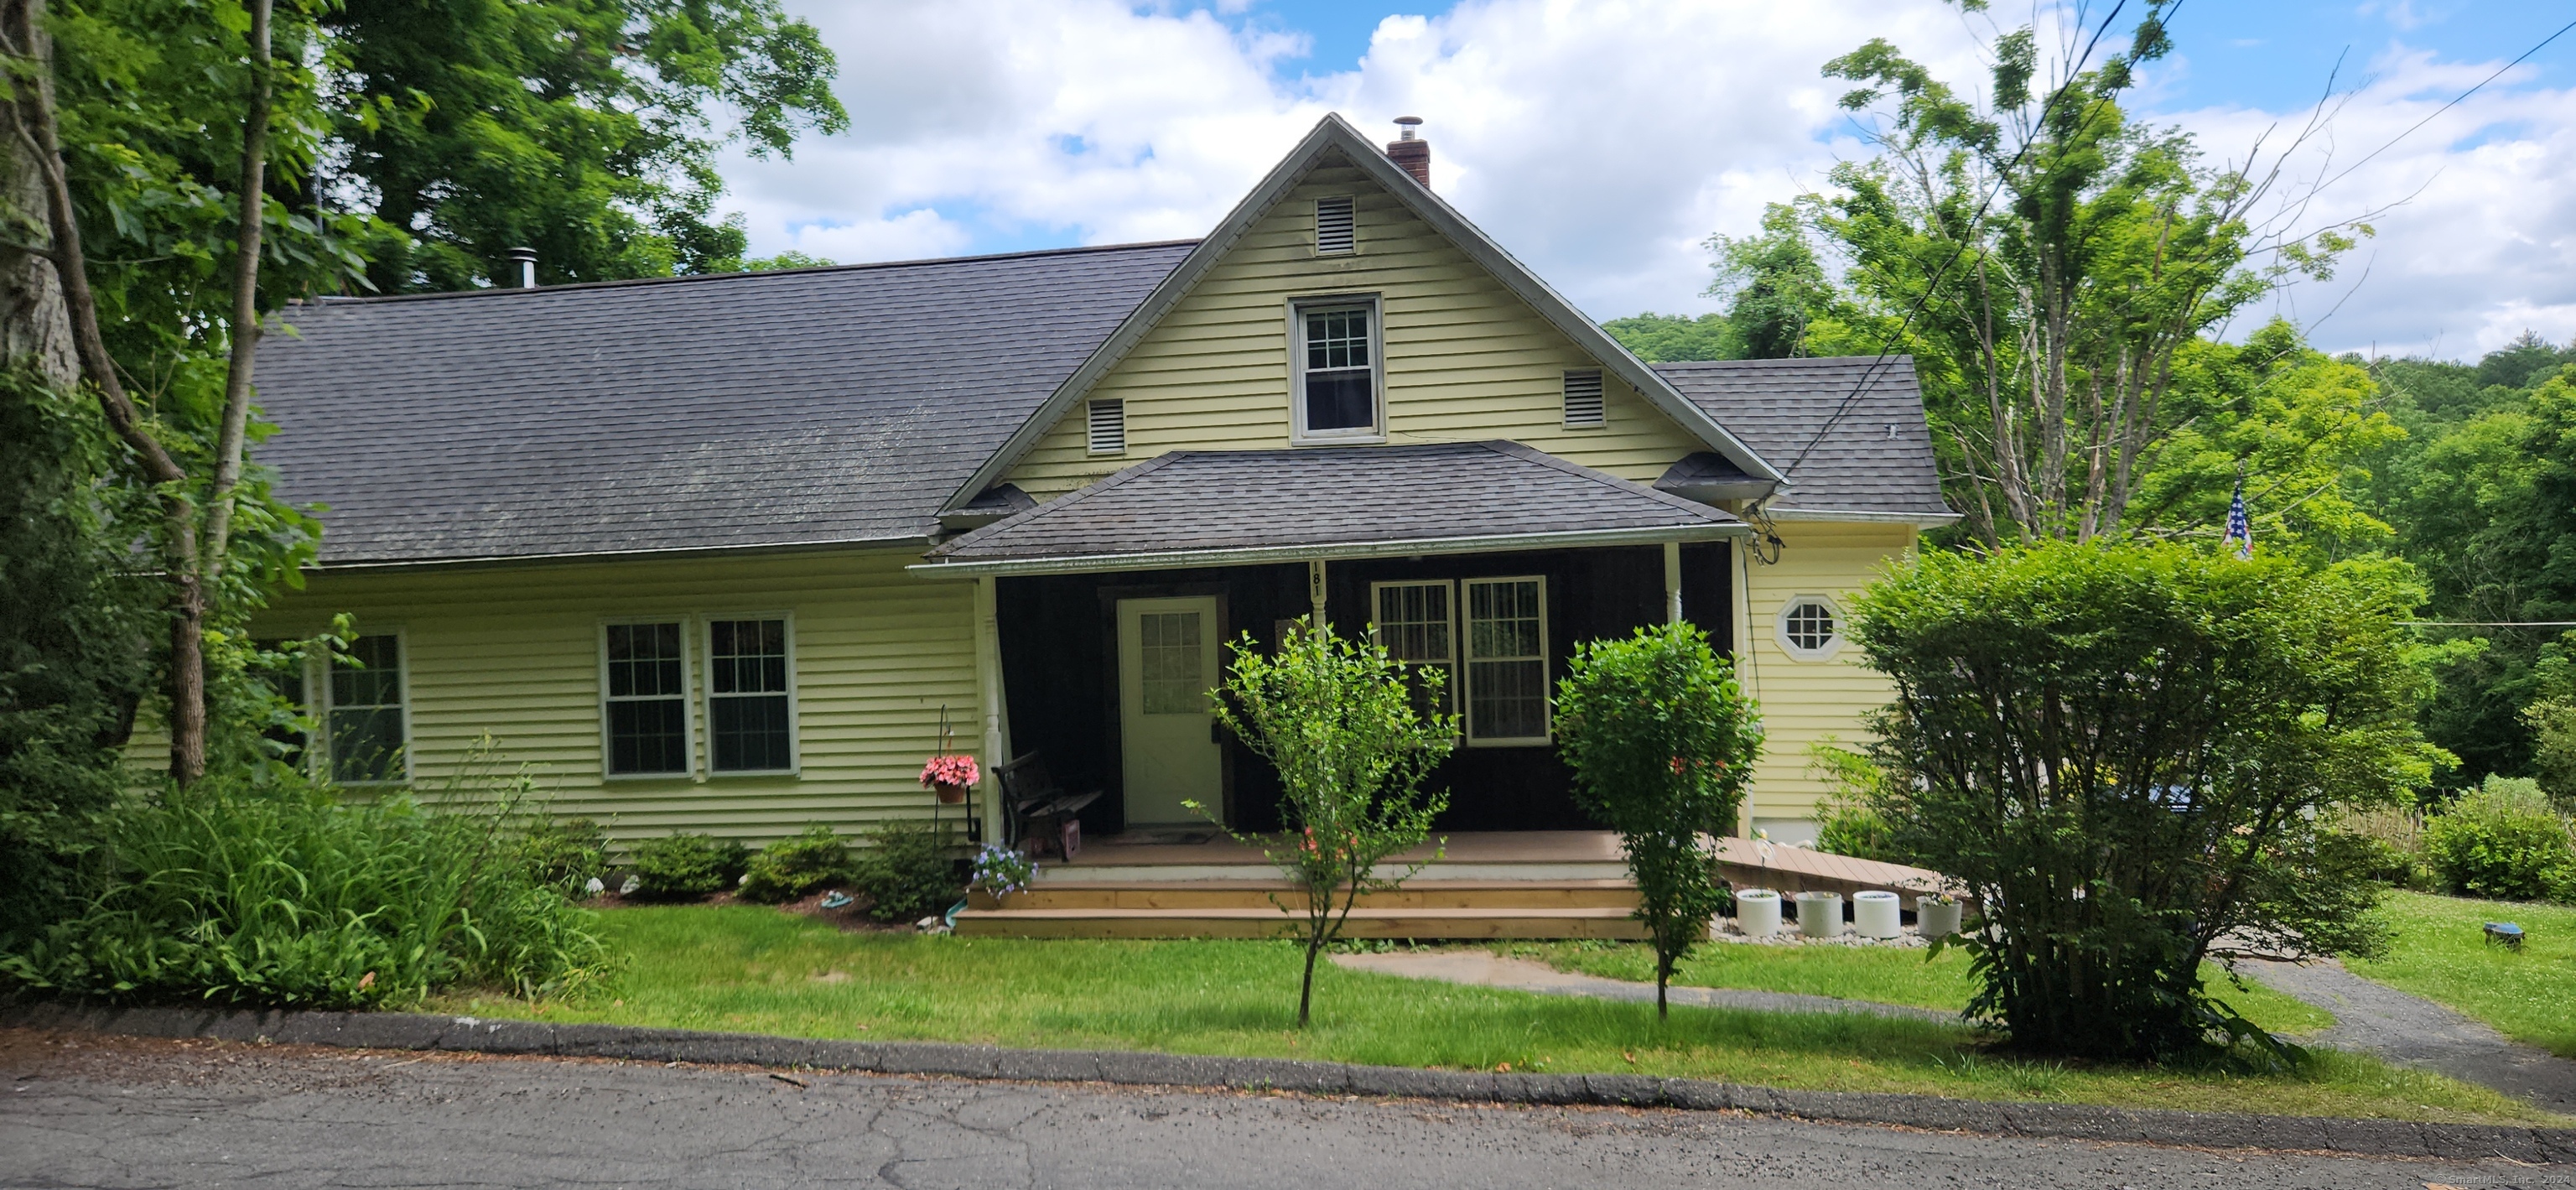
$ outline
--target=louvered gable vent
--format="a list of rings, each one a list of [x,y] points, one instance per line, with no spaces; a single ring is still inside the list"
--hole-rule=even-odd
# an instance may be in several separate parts
[[[1316,250],[1318,254],[1347,254],[1355,251],[1355,223],[1353,199],[1347,196],[1319,198],[1316,202]]]
[[[1088,404],[1088,451],[1093,454],[1119,454],[1125,451],[1125,422],[1122,400],[1097,400]]]
[[[1564,424],[1570,427],[1605,425],[1603,374],[1598,370],[1566,371],[1563,375],[1563,396]]]

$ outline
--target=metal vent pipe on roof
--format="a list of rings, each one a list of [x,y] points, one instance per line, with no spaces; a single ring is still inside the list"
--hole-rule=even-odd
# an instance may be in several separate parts
[[[524,289],[538,288],[536,273],[537,252],[532,247],[520,246],[507,249],[507,257],[520,265],[520,287]]]
[[[1386,145],[1386,155],[1427,189],[1430,185],[1430,148],[1427,141],[1418,138],[1417,129],[1425,121],[1419,116],[1401,116],[1394,121],[1400,128],[1399,139]]]

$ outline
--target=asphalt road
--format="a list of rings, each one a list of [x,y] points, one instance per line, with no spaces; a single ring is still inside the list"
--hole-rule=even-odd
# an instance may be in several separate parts
[[[1689,1112],[1500,1107],[848,1075],[800,1075],[801,1086],[759,1070],[114,1039],[0,1030],[0,1185],[15,1187],[715,1186],[1404,1187],[1418,1186],[2075,1187],[2310,1187],[2367,1188],[2576,1187],[2576,1168],[2406,1161],[1987,1138]]]

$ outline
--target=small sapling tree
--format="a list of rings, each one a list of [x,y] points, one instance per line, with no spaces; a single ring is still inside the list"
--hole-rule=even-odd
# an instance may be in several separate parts
[[[2295,1055],[2205,993],[2202,962],[2371,952],[2377,941],[2369,911],[2378,897],[2363,841],[2331,830],[2339,809],[2391,804],[2429,777],[2434,753],[2416,733],[2416,705],[2427,684],[2401,623],[2422,596],[2403,563],[2364,559],[2312,570],[2287,559],[2243,560],[2187,545],[2040,543],[1978,557],[1934,552],[1874,585],[1859,602],[1855,634],[1873,666],[1893,679],[1895,699],[1877,718],[1873,757],[1888,776],[1868,793],[1900,852],[1965,882],[1979,900],[1988,927],[1964,938],[1980,988],[1969,1011],[2003,1024],[2018,1047],[2095,1058],[2157,1060],[2240,1039]]]
[[[1639,894],[1638,920],[1646,926],[1655,950],[1658,1017],[1668,1016],[1667,987],[1676,965],[1700,939],[1728,897],[1700,836],[1731,830],[1763,739],[1756,706],[1735,681],[1731,663],[1717,655],[1697,627],[1678,623],[1644,630],[1625,640],[1588,642],[1578,647],[1559,689],[1556,720],[1560,751],[1576,773],[1576,793],[1587,810],[1619,832]]]
[[[1377,644],[1338,638],[1299,619],[1274,656],[1264,656],[1248,634],[1238,641],[1214,710],[1223,725],[1275,768],[1281,779],[1283,831],[1275,838],[1228,832],[1263,851],[1302,892],[1302,918],[1296,932],[1306,951],[1296,1023],[1302,1028],[1310,1019],[1313,974],[1318,956],[1341,932],[1360,894],[1393,889],[1421,869],[1418,863],[1391,877],[1378,871],[1382,863],[1425,842],[1432,822],[1447,805],[1446,791],[1420,792],[1421,780],[1455,748],[1457,716],[1418,711],[1408,677],[1420,684],[1436,706],[1444,674],[1429,667],[1409,671]],[[1213,818],[1207,808],[1193,801],[1188,808]]]

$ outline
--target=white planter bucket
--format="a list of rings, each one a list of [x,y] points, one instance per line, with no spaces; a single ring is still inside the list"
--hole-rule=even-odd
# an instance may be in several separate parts
[[[1765,938],[1776,935],[1780,929],[1782,914],[1779,893],[1766,889],[1746,889],[1734,893],[1737,929],[1748,937]]]
[[[1824,891],[1810,891],[1797,894],[1797,919],[1801,933],[1809,937],[1828,938],[1840,936],[1844,931],[1843,898],[1839,893]]]
[[[1853,913],[1855,931],[1863,937],[1874,939],[1894,939],[1902,934],[1901,918],[1902,906],[1898,895],[1892,892],[1872,890],[1855,893]]]
[[[1918,934],[1926,940],[1959,933],[1964,903],[1955,901],[1945,904],[1939,903],[1928,897],[1919,897],[1916,904]]]

